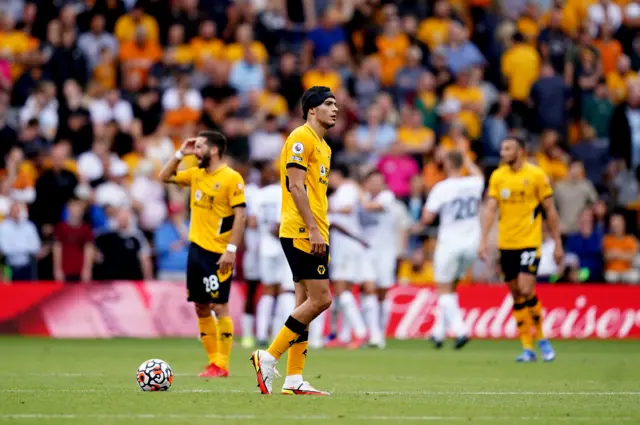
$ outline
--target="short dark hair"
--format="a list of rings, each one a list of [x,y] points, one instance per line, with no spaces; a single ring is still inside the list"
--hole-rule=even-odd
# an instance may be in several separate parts
[[[457,170],[461,169],[463,164],[464,164],[464,158],[462,154],[458,151],[454,150],[453,151],[449,151],[447,154],[447,159],[452,167]]]
[[[526,146],[526,142],[524,138],[517,135],[509,135],[503,139],[503,143],[505,141],[512,140],[516,142],[520,147],[525,148]]]
[[[227,146],[227,142],[226,138],[221,132],[215,131],[207,130],[209,131],[201,131],[198,135],[198,137],[202,137],[206,139],[206,143],[210,148],[214,146],[218,147],[218,154],[220,158],[225,154]]]
[[[343,177],[347,178],[350,177],[350,172],[349,167],[345,164],[341,162],[335,164],[331,167],[331,171],[340,173]]]

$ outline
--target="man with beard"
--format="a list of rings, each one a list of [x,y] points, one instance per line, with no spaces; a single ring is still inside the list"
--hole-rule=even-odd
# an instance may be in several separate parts
[[[187,263],[187,299],[195,304],[201,339],[209,360],[209,365],[200,377],[228,377],[229,358],[233,341],[233,325],[228,308],[231,280],[238,246],[242,241],[245,222],[245,210],[244,181],[240,174],[221,161],[227,146],[226,138],[220,133],[213,131],[203,131],[195,138],[186,140],[174,157],[169,160],[160,173],[161,181],[191,187],[191,220],[189,234],[190,245]],[[185,155],[197,155],[199,166],[177,172],[178,166]],[[214,318],[211,313],[211,308],[216,313]]]
[[[327,191],[331,156],[331,149],[324,139],[327,130],[335,125],[338,109],[335,96],[327,86],[313,86],[303,94],[301,101],[305,124],[295,129],[287,139],[282,149],[280,164],[280,178],[282,190],[282,203],[279,234],[282,247],[293,276],[296,298],[296,308],[291,314],[268,349],[255,351],[251,359],[262,394],[272,394],[273,380],[276,374],[275,367],[282,355],[288,350],[287,373],[281,393],[289,395],[328,395],[329,393],[317,390],[302,378],[306,358],[310,323],[331,306],[332,299],[329,286],[329,231]]]
[[[560,264],[564,256],[559,228],[559,217],[554,204],[552,188],[548,177],[541,168],[527,162],[525,143],[523,139],[511,135],[502,141],[500,154],[502,165],[491,174],[486,205],[481,222],[481,235],[479,251],[479,258],[485,261],[488,257],[487,241],[489,232],[498,213],[498,244],[501,268],[513,298],[513,315],[515,319],[523,348],[523,352],[516,358],[516,362],[534,362],[537,356],[533,350],[532,326],[535,330],[535,335],[544,361],[552,361],[555,357],[555,352],[550,343],[544,336],[543,327],[542,307],[535,293],[536,275],[541,253],[543,209],[556,245],[554,255],[556,264]]]

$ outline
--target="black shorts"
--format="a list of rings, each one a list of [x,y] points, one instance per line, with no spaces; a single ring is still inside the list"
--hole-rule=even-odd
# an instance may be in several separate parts
[[[325,245],[325,254],[322,256],[314,256],[295,246],[298,244],[309,244],[308,239],[279,238],[289,265],[292,271],[294,283],[303,280],[318,280],[329,279],[329,246]]]
[[[537,247],[510,250],[500,249],[500,262],[505,281],[509,282],[517,278],[520,273],[536,275],[540,259]]]
[[[225,276],[220,276],[217,263],[222,254],[209,251],[202,248],[194,243],[191,243],[189,248],[187,266],[187,301],[203,304],[227,304],[229,297],[231,284],[232,272]]]

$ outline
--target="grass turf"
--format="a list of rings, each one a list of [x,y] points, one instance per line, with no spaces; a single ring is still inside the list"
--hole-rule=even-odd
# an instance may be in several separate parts
[[[0,422],[20,424],[167,424],[186,423],[193,425],[220,423],[225,425],[258,423],[264,425],[303,422],[335,424],[468,423],[518,424],[523,423],[550,424],[569,423],[592,424],[640,423],[640,370],[637,365],[640,342],[588,341],[555,342],[558,358],[554,363],[516,364],[512,361],[519,350],[517,341],[473,341],[458,353],[448,346],[437,352],[424,341],[392,341],[385,350],[310,350],[305,376],[316,387],[332,391],[332,397],[261,396],[257,391],[255,377],[249,361],[249,352],[236,347],[232,353],[231,378],[204,381],[196,376],[207,361],[198,340],[58,340],[0,337]],[[160,358],[168,362],[176,373],[171,391],[164,393],[142,393],[134,380],[137,366],[148,358]],[[287,371],[284,358],[279,367],[281,372]],[[276,380],[274,390],[284,381]]]

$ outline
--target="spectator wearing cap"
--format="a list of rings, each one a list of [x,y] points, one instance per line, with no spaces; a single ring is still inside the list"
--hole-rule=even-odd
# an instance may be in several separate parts
[[[557,183],[554,189],[554,200],[557,206],[560,222],[561,233],[565,235],[578,231],[578,220],[581,213],[587,208],[593,205],[598,199],[598,195],[591,181],[586,180],[584,168],[582,163],[578,161],[573,161],[570,166],[567,179]]]
[[[179,203],[173,203],[169,204],[169,217],[154,231],[154,242],[158,274],[158,280],[179,281],[184,281],[185,277],[184,272],[186,268],[189,242],[188,237],[188,231],[189,221],[184,206]]]
[[[609,221],[609,233],[603,239],[603,252],[605,260],[605,281],[612,283],[637,283],[640,278],[640,274],[633,264],[638,252],[638,242],[636,238],[626,232],[626,224],[624,218],[621,214],[612,214]]]
[[[94,253],[93,234],[91,227],[84,220],[87,203],[79,198],[72,198],[67,204],[67,215],[66,219],[56,224],[54,232],[53,257],[53,271],[55,280],[61,282],[88,282],[92,279],[93,257]]]
[[[567,110],[567,103],[570,99],[571,93],[570,87],[566,86],[563,76],[556,75],[553,66],[549,63],[545,63],[542,67],[539,78],[535,82],[531,88],[529,96],[529,104],[532,106],[535,123],[533,128],[548,129],[553,129],[562,135],[566,134],[568,117]]]
[[[102,50],[106,49],[115,57],[118,52],[118,43],[116,38],[105,30],[105,18],[102,14],[97,14],[92,17],[90,25],[90,31],[81,34],[78,39],[78,46],[84,53],[90,73],[92,72],[101,61]]]
[[[151,258],[151,250],[148,243],[143,234],[136,226],[132,211],[129,207],[119,207],[115,212],[112,228],[96,236],[95,242],[96,252],[94,275],[95,280],[151,280],[153,276],[153,266]]]
[[[10,207],[9,213],[0,224],[0,252],[4,257],[5,266],[9,268],[11,281],[32,281],[37,279],[37,272],[35,259],[41,248],[41,243],[37,229],[33,222],[29,220],[25,205],[19,202],[13,201]]]

